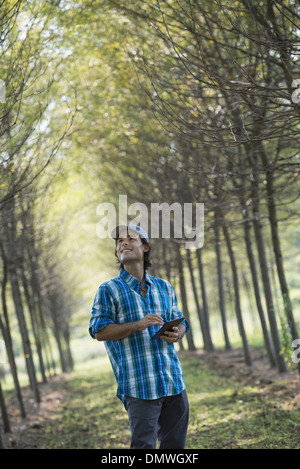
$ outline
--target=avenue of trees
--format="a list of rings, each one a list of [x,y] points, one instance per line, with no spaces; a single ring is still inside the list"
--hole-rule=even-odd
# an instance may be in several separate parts
[[[141,201],[150,209],[151,203],[205,203],[203,249],[185,249],[184,241],[171,234],[170,238],[153,240],[153,274],[168,279],[175,287],[183,314],[190,320],[191,331],[185,338],[189,351],[196,349],[195,329],[200,330],[203,349],[209,352],[221,347],[214,339],[212,320],[218,317],[226,351],[232,348],[229,316],[235,318],[246,364],[251,366],[252,360],[244,298],[248,297],[248,307],[258,319],[261,337],[271,366],[284,373],[289,367],[292,341],[299,338],[299,292],[291,290],[285,250],[299,215],[300,97],[298,93],[300,5],[294,0],[240,1],[147,0],[67,1],[48,2],[11,0],[2,2],[0,48],[1,78],[6,84],[4,103],[0,103],[0,219],[0,278],[1,282],[0,335],[4,342],[22,417],[26,415],[16,366],[14,341],[17,334],[33,395],[39,403],[38,380],[45,381],[56,372],[55,363],[65,372],[73,367],[70,343],[70,321],[74,307],[72,292],[77,286],[66,284],[64,260],[56,254],[57,246],[64,243],[67,236],[63,229],[46,223],[44,213],[54,211],[55,189],[62,193],[71,178],[80,179],[83,189],[80,210],[89,214],[91,224],[97,225],[96,207],[101,201],[118,205],[119,194],[127,194],[128,204]],[[3,395],[0,387],[4,431],[10,430]],[[299,259],[295,258],[293,263],[295,275],[299,275]],[[109,254],[106,261],[107,266],[115,256]],[[96,246],[90,246],[91,257]]]
[[[23,400],[17,361],[17,356],[23,356],[29,384],[35,401],[39,403],[41,399],[38,381],[45,383],[47,379],[57,373],[59,367],[64,371],[72,370],[73,365],[70,344],[68,320],[71,312],[71,302],[63,283],[61,268],[53,252],[59,236],[58,232],[49,232],[43,224],[40,212],[37,208],[38,200],[42,197],[51,181],[47,179],[39,186],[38,181],[45,170],[55,157],[72,121],[74,110],[60,122],[63,128],[53,127],[54,137],[47,131],[46,125],[54,118],[48,111],[54,81],[48,73],[50,57],[43,55],[49,41],[46,31],[51,9],[31,8],[27,11],[20,0],[1,2],[1,80],[6,84],[1,106],[0,149],[0,280],[1,297],[0,316],[0,336],[5,346],[6,358],[1,348],[1,366],[5,363],[9,364],[21,417],[25,418],[27,413]],[[4,432],[10,432],[10,424],[0,381],[0,398]],[[57,350],[58,360],[53,359]]]
[[[298,31],[299,9],[294,2],[257,2],[241,1],[228,5],[223,2],[161,1],[145,2],[127,2],[111,1],[111,5],[123,15],[121,39],[125,49],[131,59],[142,91],[148,98],[148,105],[161,126],[160,132],[149,130],[150,118],[142,115],[131,101],[131,133],[137,141],[141,135],[140,153],[135,152],[131,143],[117,156],[118,170],[112,169],[112,198],[117,184],[120,189],[117,193],[127,193],[133,201],[137,199],[149,205],[153,202],[205,202],[205,248],[215,251],[219,305],[226,350],[231,347],[227,325],[223,267],[224,257],[228,256],[231,269],[233,303],[244,352],[245,362],[251,366],[251,357],[241,305],[241,277],[238,270],[237,253],[249,264],[249,281],[252,286],[265,344],[271,365],[282,371],[287,370],[279,330],[279,320],[283,321],[288,332],[285,338],[289,343],[298,338],[298,330],[286,276],[282,250],[279,224],[290,223],[297,214],[297,202],[299,195],[299,100],[295,84],[299,66]],[[188,316],[182,266],[186,263],[198,313],[205,350],[213,350],[209,325],[209,309],[206,299],[205,284],[208,280],[201,261],[201,253],[182,249],[178,240],[174,239],[169,243],[160,242],[157,248],[162,250],[158,269],[163,277],[173,271],[178,276],[183,309]],[[266,238],[271,242],[277,279],[281,294],[283,319],[275,308],[273,288],[266,246]],[[201,284],[201,303],[195,285],[198,277]],[[194,347],[191,333],[189,347]]]

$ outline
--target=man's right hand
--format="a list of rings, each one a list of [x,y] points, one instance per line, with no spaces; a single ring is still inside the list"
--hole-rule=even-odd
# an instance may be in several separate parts
[[[147,314],[145,317],[140,320],[139,319],[136,323],[137,327],[137,330],[144,330],[149,327],[153,325],[156,325],[163,326],[164,322],[161,316],[160,316],[156,314]]]
[[[100,331],[95,334],[96,339],[99,341],[115,340],[119,340],[127,337],[137,331],[141,331],[153,325],[157,325],[162,326],[164,323],[163,319],[157,314],[148,314],[140,320],[132,322],[118,324],[114,323],[109,324],[104,328]]]

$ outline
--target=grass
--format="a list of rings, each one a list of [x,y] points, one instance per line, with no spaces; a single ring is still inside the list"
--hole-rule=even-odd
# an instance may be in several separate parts
[[[182,360],[185,370],[194,369],[194,373],[186,373],[186,378],[189,395],[191,416],[187,443],[187,447],[191,449],[218,448],[238,448],[242,449],[259,448],[300,448],[299,438],[300,420],[299,408],[290,408],[286,401],[279,397],[276,398],[272,388],[261,388],[259,384],[255,386],[241,384],[240,376],[231,375],[225,376],[207,366],[194,357],[187,357]],[[283,386],[279,382],[278,386],[274,383],[273,388]]]
[[[247,370],[242,373],[237,373],[232,368],[222,369],[212,366],[198,354],[185,353],[180,356],[184,371],[190,406],[190,421],[186,449],[224,448],[300,448],[299,438],[300,420],[299,408],[292,399],[284,397],[280,392],[286,385],[282,382],[274,382],[266,387],[259,384],[247,384]],[[56,391],[61,392],[64,398],[59,406],[42,421],[39,429],[30,428],[26,433],[27,444],[31,444],[33,448],[70,449],[129,448],[130,436],[127,414],[121,402],[116,396],[116,383],[106,355],[98,358],[77,366],[74,372],[57,381]]]

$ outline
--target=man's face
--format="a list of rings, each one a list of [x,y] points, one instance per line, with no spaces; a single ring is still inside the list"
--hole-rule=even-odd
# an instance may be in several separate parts
[[[116,251],[120,262],[125,265],[127,263],[131,262],[144,261],[144,253],[148,251],[148,246],[144,244],[138,234],[132,231],[126,231],[120,232],[116,244]]]

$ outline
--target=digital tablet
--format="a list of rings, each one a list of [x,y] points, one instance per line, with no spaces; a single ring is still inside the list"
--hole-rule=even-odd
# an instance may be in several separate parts
[[[154,336],[152,336],[151,340],[159,338],[165,331],[169,331],[174,327],[178,326],[184,319],[182,316],[181,318],[169,321],[164,324],[158,331]]]

